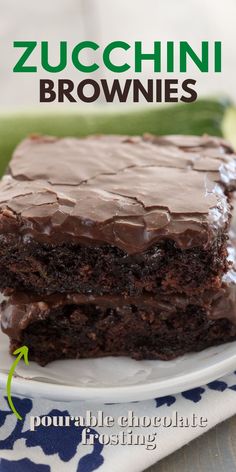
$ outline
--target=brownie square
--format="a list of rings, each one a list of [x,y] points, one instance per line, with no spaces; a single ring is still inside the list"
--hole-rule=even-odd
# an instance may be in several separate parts
[[[17,148],[9,165],[8,173],[0,184],[0,288],[7,293],[13,289],[45,294],[74,292],[84,294],[144,295],[153,294],[160,290],[193,293],[212,287],[219,287],[223,273],[227,270],[227,242],[231,211],[229,195],[236,187],[236,157],[229,145],[220,138],[180,136],[154,137],[149,135],[144,137],[96,136],[83,139],[60,139],[49,137],[34,137],[26,140]]]

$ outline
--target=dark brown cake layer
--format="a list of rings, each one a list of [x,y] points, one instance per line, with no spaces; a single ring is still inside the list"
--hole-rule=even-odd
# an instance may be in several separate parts
[[[167,319],[155,318],[151,324],[150,319],[155,313],[136,311],[131,307],[127,307],[120,310],[97,310],[88,305],[82,308],[70,306],[51,314],[50,318],[46,321],[40,321],[31,325],[23,332],[20,340],[10,338],[10,352],[12,353],[18,348],[25,344],[29,349],[29,359],[38,363],[43,366],[55,360],[64,359],[92,358],[110,356],[127,356],[139,360],[150,359],[170,360],[188,352],[199,351],[211,346],[236,340],[236,327],[226,319],[212,320],[208,319],[205,312],[197,306],[189,306],[186,311],[177,313]]]
[[[197,247],[184,250],[177,247],[175,243],[169,240],[163,241],[142,253],[128,255],[120,249],[106,245],[86,247],[72,244],[50,245],[39,243],[30,239],[27,244],[19,240],[17,234],[5,237],[0,236],[0,288],[9,294],[12,288],[42,294],[75,292],[86,294],[102,295],[106,294],[135,295],[156,294],[163,291],[167,292],[176,291],[188,293],[200,292],[208,288],[220,286],[223,273],[227,270],[228,264],[226,259],[227,255],[226,239],[225,235],[219,236],[207,249]]]
[[[9,301],[3,302],[1,309],[2,313],[1,318],[2,329],[11,339],[11,352],[23,345],[28,345],[30,358],[43,365],[51,361],[62,358],[84,358],[113,355],[127,355],[137,359],[171,359],[190,351],[198,351],[214,344],[218,344],[236,339],[236,332],[235,273],[232,269],[225,277],[225,281],[220,290],[205,292],[202,298],[176,295],[156,299],[152,297],[138,298],[124,298],[108,296],[104,297],[82,296],[77,294],[61,296],[55,295],[45,298],[43,302],[38,298],[28,297],[24,294],[14,294]]]
[[[235,156],[228,143],[218,138],[182,136],[152,137],[101,136],[84,139],[39,137],[26,140],[16,150],[9,167],[9,172],[0,185],[0,289],[28,290],[45,294],[70,291],[103,295],[107,293],[133,295],[153,293],[160,289],[190,293],[220,285],[222,276],[227,269],[226,243],[230,217],[229,193],[236,188],[236,173]]]

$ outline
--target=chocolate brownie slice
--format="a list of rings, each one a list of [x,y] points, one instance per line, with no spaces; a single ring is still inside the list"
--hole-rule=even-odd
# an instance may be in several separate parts
[[[12,290],[31,291],[41,295],[70,292],[102,296],[107,294],[129,296],[154,295],[158,292],[179,292],[189,294],[200,293],[206,289],[220,287],[223,274],[227,271],[227,241],[231,215],[230,194],[236,187],[236,157],[228,143],[221,139],[209,137],[174,136],[156,137],[95,136],[83,139],[60,139],[49,137],[33,137],[24,141],[16,150],[10,163],[8,172],[0,184],[0,288],[9,294]]]

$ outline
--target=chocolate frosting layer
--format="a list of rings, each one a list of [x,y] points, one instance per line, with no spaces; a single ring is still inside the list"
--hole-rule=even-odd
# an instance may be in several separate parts
[[[112,244],[129,253],[142,252],[161,238],[171,238],[181,247],[186,248],[202,244],[207,245],[228,222],[230,211],[225,192],[236,189],[236,157],[228,143],[220,138],[188,136],[173,136],[157,137],[146,135],[142,137],[110,136],[93,136],[86,139],[42,137],[31,137],[19,145],[14,154],[9,167],[9,172],[0,183],[0,234],[15,232],[27,241],[29,237],[51,243],[57,243],[69,241],[85,244]]]

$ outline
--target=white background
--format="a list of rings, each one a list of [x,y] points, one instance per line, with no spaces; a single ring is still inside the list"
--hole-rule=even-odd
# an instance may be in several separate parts
[[[152,52],[153,41],[160,40],[164,43],[168,40],[178,41],[183,40],[188,41],[198,52],[201,41],[223,41],[223,68],[221,74],[210,73],[206,74],[199,73],[193,63],[189,69],[188,76],[196,79],[199,96],[208,94],[225,93],[236,99],[236,0],[226,0],[222,2],[218,0],[42,0],[38,2],[31,0],[0,0],[0,55],[1,59],[0,74],[0,108],[27,108],[37,106],[42,108],[47,105],[39,103],[39,78],[48,78],[52,76],[39,69],[38,74],[13,74],[12,69],[19,54],[12,46],[13,40],[44,40],[49,41],[51,62],[58,62],[58,42],[63,40],[68,41],[71,47],[83,40],[93,40],[103,47],[108,43],[114,40],[123,40],[131,44],[136,40],[141,40],[147,52]],[[85,78],[85,75],[70,67],[67,71],[60,74],[61,78],[71,78],[76,82]],[[153,78],[152,63],[148,63],[142,75],[138,73],[138,78],[144,80],[148,77]],[[93,74],[94,79],[109,76],[111,80],[115,77],[104,68]],[[132,71],[119,75],[122,80],[135,75]],[[128,60],[132,65],[133,57],[132,52],[125,53]],[[34,54],[35,62],[40,63],[39,52]],[[74,108],[82,105],[77,103],[70,105]],[[176,71],[171,77],[179,77]],[[168,76],[163,72],[162,77]],[[179,54],[176,50],[176,59]]]

